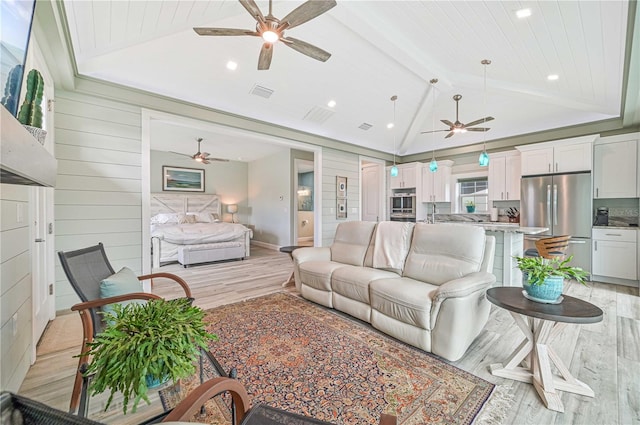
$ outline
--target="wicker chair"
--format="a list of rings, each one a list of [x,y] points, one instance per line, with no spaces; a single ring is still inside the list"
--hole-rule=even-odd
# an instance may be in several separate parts
[[[108,261],[102,242],[97,245],[69,252],[59,251],[58,255],[64,271],[70,283],[82,302],[71,307],[71,311],[78,311],[82,320],[83,332],[83,339],[81,353],[85,353],[88,349],[87,344],[91,342],[97,333],[102,331],[104,324],[100,313],[100,308],[105,305],[132,300],[145,300],[161,298],[153,294],[140,292],[106,298],[100,298],[100,282],[116,272]],[[88,365],[88,357],[80,357],[69,407],[69,411],[73,413],[77,411],[81,414],[86,413],[88,378],[82,376]],[[166,278],[174,281],[182,287],[187,298],[192,299],[191,291],[187,283],[178,276],[168,273],[155,273],[137,277],[141,281],[156,278]]]

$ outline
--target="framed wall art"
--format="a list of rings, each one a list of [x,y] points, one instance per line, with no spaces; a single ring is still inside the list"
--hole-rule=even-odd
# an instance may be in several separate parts
[[[339,219],[346,219],[347,217],[347,199],[345,198],[340,198],[342,199],[337,199],[336,210],[336,218]]]
[[[336,176],[337,190],[337,198],[346,198],[347,196],[347,179],[346,177]]]
[[[176,191],[199,192],[205,192],[204,175],[204,169],[199,169],[183,168],[179,167],[163,166],[163,191]]]

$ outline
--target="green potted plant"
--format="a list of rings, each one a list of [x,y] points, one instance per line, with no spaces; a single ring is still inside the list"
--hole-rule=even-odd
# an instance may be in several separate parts
[[[574,279],[584,285],[589,273],[578,267],[573,267],[569,265],[574,256],[571,256],[566,259],[560,257],[548,259],[538,256],[539,257],[515,257],[517,263],[517,267],[523,272],[523,286],[529,299],[545,303],[558,303],[563,290],[564,279]]]
[[[149,403],[147,392],[154,381],[158,382],[170,380],[176,381],[191,376],[195,371],[195,363],[202,349],[206,348],[208,340],[217,340],[217,336],[207,332],[205,328],[203,310],[190,304],[190,300],[184,298],[166,301],[161,299],[151,300],[145,303],[133,303],[125,305],[114,305],[113,312],[105,313],[106,325],[104,331],[97,335],[84,356],[92,356],[87,373],[93,375],[89,390],[92,395],[102,393],[107,389],[111,391],[105,410],[111,405],[114,395],[118,390],[123,396],[123,410],[126,415],[130,398],[134,397],[132,410],[134,413],[141,399]]]
[[[466,209],[468,213],[472,213],[475,212],[475,203],[472,201],[467,201],[465,205],[466,205]]]
[[[27,91],[24,101],[21,106],[17,117],[19,122],[43,145],[46,135],[46,131],[42,130],[42,120],[43,116],[42,105],[44,89],[44,81],[42,76],[39,71],[35,69],[31,69],[27,75],[26,86]]]

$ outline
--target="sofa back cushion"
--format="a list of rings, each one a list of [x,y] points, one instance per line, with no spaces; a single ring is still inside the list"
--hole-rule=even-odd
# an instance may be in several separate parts
[[[485,233],[483,228],[469,225],[447,224],[428,224],[418,223],[414,228],[412,243],[402,276],[404,276],[432,284],[439,285],[454,279],[462,277],[470,273],[480,271],[483,259],[485,247]]]
[[[369,246],[376,223],[374,222],[351,221],[340,223],[337,228],[333,244],[331,246],[331,260],[333,261],[356,266],[363,266],[365,255]]]

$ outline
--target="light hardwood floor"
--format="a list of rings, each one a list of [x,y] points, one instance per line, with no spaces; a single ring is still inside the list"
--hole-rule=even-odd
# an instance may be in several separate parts
[[[502,362],[521,340],[521,334],[510,315],[504,310],[493,306],[489,321],[463,359],[453,364],[491,382],[508,387],[513,400],[504,424],[640,424],[640,297],[636,288],[592,282],[586,287],[573,282],[565,292],[599,306],[604,312],[604,321],[589,325],[569,325],[552,344],[558,354],[569,367],[572,374],[592,387],[596,394],[595,398],[561,392],[566,413],[550,411],[544,407],[532,385],[493,376],[488,371],[489,364]],[[192,289],[197,305],[205,309],[283,290],[281,284],[290,274],[292,267],[289,255],[252,246],[252,256],[246,260],[183,268],[176,264],[161,269],[178,274],[186,279]],[[67,409],[77,360],[71,356],[78,354],[81,336],[80,321],[76,314],[60,316],[51,322],[38,347],[37,361],[31,368],[19,392],[24,395],[63,410]],[[168,298],[179,295],[166,282],[155,281],[153,291],[159,295]]]

